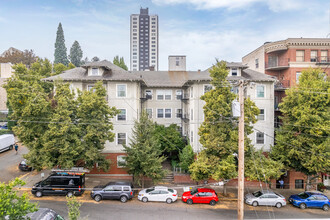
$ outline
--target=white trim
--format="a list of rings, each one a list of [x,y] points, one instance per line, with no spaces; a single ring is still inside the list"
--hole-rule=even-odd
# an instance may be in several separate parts
[[[127,96],[127,84],[116,84],[116,97],[119,98],[126,98]],[[123,86],[121,85],[125,86],[125,96],[118,96],[118,86]]]
[[[256,133],[255,138],[255,144],[258,145],[264,145],[266,142],[265,138],[265,134],[262,132],[256,132],[255,135]],[[263,143],[257,143],[257,134],[259,133],[263,134]]]
[[[266,85],[262,84],[256,84],[255,91],[255,98],[257,99],[261,99],[266,98]],[[258,97],[258,92],[257,87],[259,86],[263,86],[264,90],[264,96],[262,97]]]
[[[264,119],[263,120],[259,120],[259,117],[260,113],[257,117],[258,121],[266,121],[266,109],[264,108],[259,108],[260,112],[262,110],[264,110],[264,115],[263,113]]]
[[[125,120],[118,120],[118,116],[119,114],[116,115],[116,121],[120,122],[121,121],[125,121],[126,123],[127,119],[127,109],[125,108],[116,108],[119,110],[125,110]]]
[[[172,108],[164,108],[164,118],[168,119],[171,118],[172,118],[172,111],[173,113]],[[171,113],[170,112],[171,116],[170,114],[171,117],[166,117],[166,110],[168,110],[169,109]]]
[[[157,108],[156,111],[156,118],[164,118],[164,115],[165,113],[163,108]],[[163,117],[158,117],[158,110],[163,110]]]

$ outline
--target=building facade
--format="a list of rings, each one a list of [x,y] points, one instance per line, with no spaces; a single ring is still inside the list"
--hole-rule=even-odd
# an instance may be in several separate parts
[[[11,77],[13,73],[12,64],[10,63],[0,63],[0,114],[5,116],[8,114],[7,99],[7,95],[6,91],[3,87],[3,86],[6,82],[7,79]]]
[[[148,8],[140,8],[140,14],[132,14],[130,17],[130,71],[158,70],[159,43],[158,40],[159,31],[158,24],[158,15],[149,15]]]
[[[71,83],[71,89],[76,90],[76,89],[85,90],[91,89],[98,80],[102,80],[107,91],[107,99],[110,106],[113,106],[122,111],[112,121],[114,126],[115,142],[106,142],[104,152],[113,163],[109,173],[103,173],[108,176],[123,177],[127,173],[116,163],[122,160],[124,155],[123,150],[123,144],[128,144],[131,137],[134,124],[134,120],[138,119],[142,110],[145,110],[153,121],[166,126],[173,124],[178,125],[183,136],[188,139],[194,151],[198,153],[203,149],[199,142],[198,129],[204,119],[203,107],[205,103],[199,98],[206,92],[213,88],[210,83],[211,79],[208,70],[202,71],[126,71],[114,65],[108,61],[102,61],[89,63],[81,67],[68,70],[57,76],[50,77],[45,80],[52,81],[59,77],[65,81]],[[262,111],[258,117],[259,121],[254,126],[254,133],[249,136],[254,146],[259,149],[269,150],[270,145],[274,144],[274,139],[264,134],[267,133],[273,133],[273,125],[274,79],[264,74],[249,69],[245,66],[239,63],[228,63],[230,74],[227,80],[234,81],[242,79],[250,83],[246,90],[246,96],[250,97]],[[234,87],[233,91],[238,91]]]

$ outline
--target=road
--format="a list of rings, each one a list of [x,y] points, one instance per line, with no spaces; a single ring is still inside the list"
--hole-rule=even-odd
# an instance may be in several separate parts
[[[188,205],[179,201],[172,204],[160,203],[143,203],[134,199],[124,204],[118,201],[102,201],[99,203],[89,199],[88,196],[76,197],[82,202],[81,211],[81,218],[93,220],[114,219],[118,220],[121,219],[134,219],[153,220],[158,219],[183,220],[187,219],[191,220],[204,219],[237,219],[236,201],[223,201],[214,206],[211,206],[207,204],[198,204]],[[302,210],[288,205],[279,209],[272,207],[254,207],[245,205],[245,219],[324,219],[329,218],[329,212],[326,212],[320,209],[310,209]],[[32,202],[38,202],[40,207],[47,207],[53,209],[66,218],[67,216],[67,211],[66,202],[64,197],[58,197],[50,196],[48,197],[43,197],[39,199],[32,197]]]
[[[20,146],[18,149],[18,154],[16,155],[15,149],[11,150],[10,150],[0,153],[0,174],[1,172],[0,178],[0,182],[7,182],[15,178],[25,174],[25,173],[21,171],[18,169],[18,165],[23,159],[23,154],[24,154],[28,153],[28,149],[26,147]]]

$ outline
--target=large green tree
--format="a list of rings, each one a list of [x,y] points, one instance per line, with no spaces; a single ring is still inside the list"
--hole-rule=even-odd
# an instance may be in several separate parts
[[[63,29],[61,23],[59,23],[56,35],[55,49],[54,56],[54,63],[61,63],[65,65],[68,65],[69,61],[67,55],[67,49],[65,45],[65,42]]]
[[[30,203],[28,195],[25,191],[20,197],[17,193],[17,190],[14,188],[20,188],[20,187],[25,185],[25,182],[17,178],[16,179],[11,181],[7,184],[0,182],[0,219],[10,219],[21,220],[26,219],[24,216],[29,213],[34,212],[38,210],[37,205],[33,203]]]
[[[69,56],[71,63],[75,65],[77,67],[79,67],[82,63],[83,52],[78,41],[74,41],[74,42],[70,50],[70,54]]]
[[[160,148],[160,145],[154,135],[155,125],[148,117],[147,113],[143,111],[140,116],[139,120],[135,121],[132,138],[131,141],[130,146],[124,146],[124,150],[127,154],[126,159],[126,163],[125,165],[128,173],[133,175],[136,182],[141,183],[144,188],[144,177],[150,178],[154,181],[159,180],[164,177],[165,173],[162,167],[162,163],[166,158],[163,156],[161,156],[162,152]]]
[[[231,85],[226,79],[229,72],[226,66],[226,62],[222,61],[216,63],[210,70],[211,82],[213,89],[203,95],[201,99],[205,101],[204,110],[204,121],[199,129],[200,142],[203,146],[203,159],[201,160],[197,159],[194,163],[198,163],[202,162],[210,165],[209,175],[208,178],[212,178],[216,180],[224,179],[225,180],[231,179],[237,177],[237,164],[234,156],[238,151],[238,131],[237,120],[232,119],[232,103],[237,97],[237,95],[231,92]],[[253,102],[249,98],[245,98],[244,103],[244,108],[245,116],[244,120],[245,124],[245,152],[254,152],[253,146],[247,136],[252,133],[252,125],[257,121],[255,117],[259,114],[259,110]],[[198,165],[193,164],[190,171],[194,173]],[[249,160],[250,154],[245,153],[246,155],[246,160]],[[265,172],[271,168],[269,167],[265,168]],[[251,175],[250,178],[254,179],[255,175]],[[224,187],[224,193],[226,193],[226,187]],[[267,160],[269,158],[263,158],[263,160]],[[193,179],[196,175],[192,175]]]
[[[25,50],[23,51],[15,50],[11,52],[5,53],[5,55],[1,57],[0,58],[0,63],[6,63],[11,62],[9,63],[15,64],[22,63],[29,67],[30,67],[32,63],[36,62],[38,58],[34,53],[32,49],[30,50]]]
[[[117,56],[115,56],[113,60],[113,64],[114,64],[120,67],[125,70],[128,70],[128,67],[126,65],[124,61],[124,58],[122,57],[119,58],[118,54]]]
[[[280,109],[283,115],[283,124],[276,133],[276,144],[272,149],[272,157],[283,162],[288,167],[304,173],[308,176],[308,183],[306,186],[310,183],[311,176],[321,172],[330,173],[330,86],[329,77],[326,76],[321,69],[309,69],[303,71],[299,79],[299,83],[294,87],[286,91],[286,96],[280,105]]]

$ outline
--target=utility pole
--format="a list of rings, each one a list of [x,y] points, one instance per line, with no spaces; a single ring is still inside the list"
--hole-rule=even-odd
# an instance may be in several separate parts
[[[244,82],[242,79],[239,84],[239,95],[240,111],[239,126],[239,130],[238,161],[238,220],[243,220],[244,218]]]

